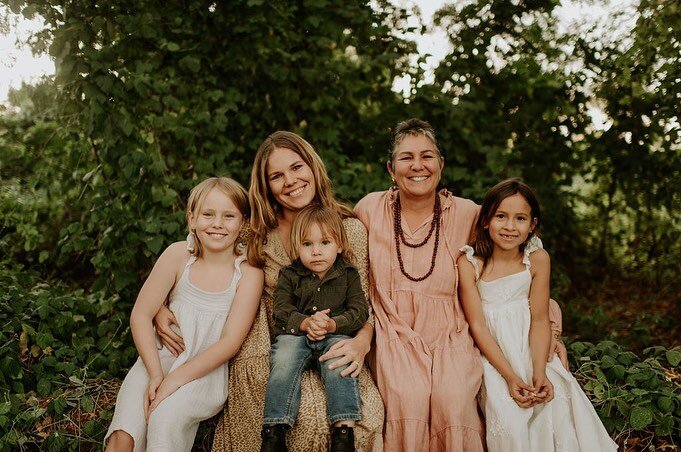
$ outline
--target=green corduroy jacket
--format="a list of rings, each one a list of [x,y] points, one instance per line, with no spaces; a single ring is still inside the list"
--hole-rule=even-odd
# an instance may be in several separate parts
[[[298,259],[280,271],[274,298],[274,330],[275,336],[282,334],[306,335],[299,329],[303,320],[319,311],[330,308],[329,316],[336,322],[336,331],[332,334],[354,335],[367,321],[369,308],[362,288],[359,274],[356,269],[339,254],[332,266],[321,280]]]

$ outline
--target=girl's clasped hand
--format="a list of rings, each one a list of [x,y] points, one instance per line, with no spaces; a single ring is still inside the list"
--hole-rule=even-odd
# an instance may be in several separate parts
[[[537,228],[540,224],[538,201],[530,189],[519,181],[509,180],[499,184],[488,193],[483,202],[482,211],[477,223],[474,246],[461,249],[465,253],[458,259],[461,279],[461,297],[472,335],[483,354],[505,380],[511,397],[522,408],[528,408],[551,401],[553,397],[553,386],[546,376],[545,369],[551,343],[551,333],[548,319],[550,264],[548,253],[535,244]],[[517,290],[518,277],[529,276],[529,292],[525,301],[508,299],[507,294]],[[501,322],[490,327],[485,316],[496,318],[495,309],[505,309],[515,313],[514,326]],[[480,285],[491,284],[490,292],[480,292]],[[531,383],[524,381],[519,372],[532,379]],[[499,337],[504,337],[508,343],[498,343]],[[529,305],[529,322],[524,319]],[[500,285],[506,286],[504,290],[495,289]],[[526,368],[526,359],[532,363]],[[529,347],[529,354],[522,352]]]
[[[520,378],[517,375],[507,381],[510,395],[518,406],[522,408],[529,408],[544,403],[550,402],[553,398],[553,386],[545,375],[541,378],[533,378],[533,386],[528,385]]]

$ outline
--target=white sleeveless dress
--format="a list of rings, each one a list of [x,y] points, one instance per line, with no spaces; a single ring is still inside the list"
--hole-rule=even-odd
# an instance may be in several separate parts
[[[144,414],[143,398],[148,387],[149,377],[143,361],[139,357],[124,380],[118,394],[114,415],[105,440],[116,430],[123,430],[133,437],[136,451],[190,451],[200,422],[217,414],[224,406],[228,393],[228,362],[203,377],[185,384],[162,402],[152,413],[147,426]],[[197,258],[191,256],[176,286],[169,295],[169,306],[181,327],[180,333],[184,339],[185,349],[176,359],[165,346],[158,351],[164,375],[177,368],[199,353],[218,341],[225,325],[241,275],[240,265],[246,257],[240,256],[235,259],[235,271],[229,288],[221,292],[207,292],[193,285],[189,280],[190,268]]]
[[[507,383],[495,368],[483,357],[483,382],[480,401],[486,421],[487,444],[489,452],[563,451],[567,452],[616,450],[617,446],[608,434],[593,407],[575,379],[562,365],[557,357],[547,364],[546,373],[554,388],[554,398],[551,402],[530,408],[520,408],[510,396]],[[541,240],[534,236],[527,245],[523,261],[526,267],[524,271],[487,282],[480,279],[478,261],[473,257],[474,249],[467,245],[460,250],[474,266],[477,284],[488,328],[515,372],[526,383],[532,385],[532,367],[529,337],[531,319],[529,297],[532,280],[529,257],[532,252],[542,247]]]

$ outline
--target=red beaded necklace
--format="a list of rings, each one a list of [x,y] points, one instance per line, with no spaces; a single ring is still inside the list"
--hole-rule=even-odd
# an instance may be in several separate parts
[[[400,269],[402,274],[410,280],[415,282],[419,282],[428,278],[433,273],[437,255],[439,240],[440,223],[441,209],[439,196],[436,192],[433,214],[433,217],[428,235],[422,242],[414,244],[406,241],[401,225],[401,204],[398,192],[394,206],[394,233],[397,255]],[[409,247],[414,248],[418,248],[424,246],[429,240],[433,233],[435,230],[435,240],[430,268],[424,276],[420,277],[414,277],[407,273],[404,268],[404,264],[402,259],[400,242]]]

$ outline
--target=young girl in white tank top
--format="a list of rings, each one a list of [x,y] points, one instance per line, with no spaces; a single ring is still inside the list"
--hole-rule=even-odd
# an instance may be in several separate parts
[[[481,405],[485,414],[487,447],[489,452],[614,451],[617,447],[608,434],[590,402],[572,375],[555,358],[546,364],[550,348],[550,332],[548,319],[550,263],[549,257],[536,233],[542,221],[539,204],[534,193],[527,185],[516,179],[509,179],[494,186],[484,199],[476,226],[473,245],[461,248],[463,254],[458,260],[460,297],[471,332],[483,356],[483,384],[481,392]]]
[[[200,422],[213,416],[221,410],[227,398],[228,362],[237,352],[251,327],[256,314],[263,285],[263,272],[244,261],[243,248],[238,239],[240,231],[249,213],[246,190],[234,180],[223,177],[206,179],[191,191],[187,207],[187,216],[190,232],[187,242],[178,242],[169,246],[159,258],[139,293],[131,315],[131,332],[140,356],[125,378],[118,394],[114,416],[106,436],[107,451],[162,451],[190,451]],[[160,348],[152,325],[152,318],[167,298],[170,302],[169,307],[182,327],[185,350],[177,356],[165,347]]]

